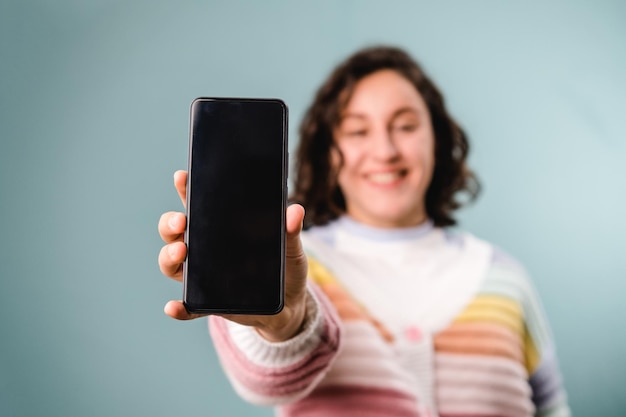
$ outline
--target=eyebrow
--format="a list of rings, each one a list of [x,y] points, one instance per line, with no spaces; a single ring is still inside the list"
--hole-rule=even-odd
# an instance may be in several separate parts
[[[349,118],[355,118],[364,120],[368,118],[365,115],[357,113],[346,113],[348,114],[344,114],[341,118],[340,121],[342,121]]]
[[[416,108],[409,106],[405,106],[395,111],[392,115],[392,119],[394,119],[401,115],[405,113],[410,113],[416,115],[414,116],[419,116],[420,112]]]
[[[392,120],[405,113],[410,113],[416,116],[420,116],[420,112],[415,108],[410,106],[406,106],[398,109],[392,113],[391,118]],[[349,118],[355,118],[365,120],[368,118],[364,114],[358,113],[347,113],[341,118],[341,122],[342,121]]]

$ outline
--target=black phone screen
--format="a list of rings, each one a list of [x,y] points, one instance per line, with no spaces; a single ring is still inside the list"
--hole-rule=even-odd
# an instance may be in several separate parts
[[[188,182],[187,187],[187,227],[185,239],[188,249],[184,270],[184,303],[188,311],[239,314],[273,314],[282,310],[284,294],[284,248],[287,175],[287,107],[282,101],[275,99],[247,99],[199,98],[192,102]]]

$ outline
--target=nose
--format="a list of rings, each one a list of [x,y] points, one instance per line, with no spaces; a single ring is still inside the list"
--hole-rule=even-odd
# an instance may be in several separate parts
[[[392,160],[398,157],[399,153],[397,146],[393,137],[389,130],[385,129],[380,132],[371,142],[371,151],[372,155],[378,159],[383,160]]]

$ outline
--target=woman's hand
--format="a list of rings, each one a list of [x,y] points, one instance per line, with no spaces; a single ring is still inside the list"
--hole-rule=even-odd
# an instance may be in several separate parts
[[[306,280],[308,265],[300,241],[304,211],[302,206],[295,204],[287,207],[286,218],[286,242],[285,301],[283,310],[278,314],[269,316],[263,315],[221,315],[229,320],[245,325],[252,326],[266,339],[274,342],[287,340],[297,334],[303,323],[305,315],[306,287]],[[158,226],[159,234],[166,244],[161,250],[158,259],[160,268],[163,274],[178,281],[182,281],[182,268],[186,255],[186,246],[183,240],[186,223],[186,217],[184,213],[176,212],[167,212],[161,216]],[[206,316],[206,314],[191,314],[187,312],[182,301],[168,301],[164,310],[167,315],[178,320],[186,320]],[[184,206],[186,206],[186,195],[187,171],[177,171],[174,175],[174,185]]]

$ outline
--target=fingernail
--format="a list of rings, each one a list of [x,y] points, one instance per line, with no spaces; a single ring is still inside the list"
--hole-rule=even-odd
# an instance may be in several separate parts
[[[171,258],[174,258],[176,255],[176,251],[173,245],[169,244],[167,249],[168,253]]]

